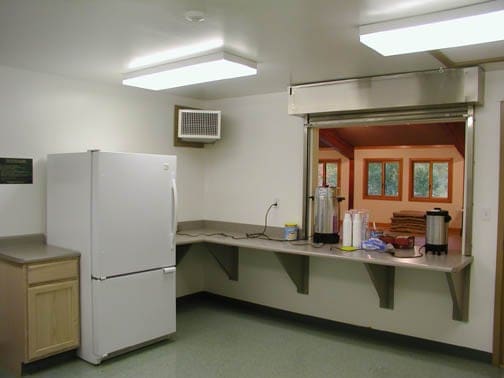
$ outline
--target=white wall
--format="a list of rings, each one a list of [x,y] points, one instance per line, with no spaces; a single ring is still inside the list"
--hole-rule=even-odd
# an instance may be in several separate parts
[[[240,282],[229,281],[215,263],[209,263],[205,271],[205,286],[211,292],[266,305],[344,322],[467,347],[490,352],[492,348],[493,304],[496,250],[496,213],[492,212],[490,221],[481,221],[481,208],[497,209],[497,190],[499,139],[498,102],[504,99],[504,71],[487,72],[485,106],[477,109],[476,118],[474,199],[475,209],[473,246],[474,262],[471,273],[470,312],[468,323],[451,320],[452,302],[444,275],[436,272],[396,269],[395,307],[393,311],[379,308],[377,296],[363,265],[317,258],[310,259],[310,295],[299,295],[273,254],[267,252],[245,249],[240,250]],[[274,220],[278,226],[287,218],[301,215],[302,123],[300,119],[288,116],[286,110],[287,95],[282,93],[211,102],[211,107],[222,109],[226,123],[224,139],[208,151],[206,162],[206,218],[237,222],[261,224],[264,206],[281,191],[281,214]]]
[[[211,257],[208,253],[204,245],[198,244],[191,247],[190,251],[185,256],[177,265],[176,280],[176,296],[179,297],[196,293],[206,290],[205,279],[205,270],[207,265],[209,265]]]
[[[200,106],[196,101],[137,89],[114,87],[67,79],[62,77],[13,69],[0,66],[0,157],[25,157],[34,159],[34,185],[0,185],[0,236],[40,233],[45,233],[45,156],[50,153],[81,151],[96,149],[114,151],[174,154],[178,157],[178,179],[180,195],[180,220],[194,220],[203,218],[203,161],[205,151],[198,149],[174,148],[172,138],[173,104]]]
[[[283,93],[278,93],[206,102],[206,108],[223,110],[222,140],[216,143],[206,151],[205,166],[205,219],[263,225],[265,212],[275,198],[280,198],[280,207],[270,212],[269,225],[282,226],[287,222],[302,223],[302,159],[303,123],[301,118],[287,117],[287,96]]]

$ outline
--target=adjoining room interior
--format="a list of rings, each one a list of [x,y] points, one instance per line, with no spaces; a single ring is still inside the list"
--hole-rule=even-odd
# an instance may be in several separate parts
[[[450,253],[460,252],[463,220],[464,194],[465,123],[458,121],[453,122],[440,122],[386,125],[357,125],[319,129],[318,172],[318,185],[338,186],[340,195],[346,198],[340,205],[341,215],[350,208],[370,210],[370,226],[392,233],[413,234],[423,239],[425,232],[425,212],[437,207],[447,210],[452,218],[449,224]]]

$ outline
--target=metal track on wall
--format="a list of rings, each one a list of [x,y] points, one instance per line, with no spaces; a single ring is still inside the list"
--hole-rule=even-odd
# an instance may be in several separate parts
[[[337,127],[348,127],[353,125],[364,126],[390,126],[403,124],[420,123],[432,123],[458,121],[465,121],[469,114],[467,105],[459,105],[461,106],[444,107],[429,109],[395,110],[353,113],[346,113],[312,114],[307,116],[307,125],[310,127],[326,128]]]

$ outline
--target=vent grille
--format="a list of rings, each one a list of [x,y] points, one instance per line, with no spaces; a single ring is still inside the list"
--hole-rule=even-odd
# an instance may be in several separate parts
[[[182,140],[206,142],[211,142],[220,139],[220,118],[221,116],[220,111],[198,110],[181,109],[179,112],[179,136]]]
[[[206,113],[182,112],[182,134],[187,135],[199,135],[218,136],[218,114],[214,113]]]

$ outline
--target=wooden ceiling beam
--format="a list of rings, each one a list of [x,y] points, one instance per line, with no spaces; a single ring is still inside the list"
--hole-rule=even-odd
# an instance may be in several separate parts
[[[335,129],[320,129],[319,135],[319,139],[328,145],[337,150],[344,156],[352,161],[354,158],[354,147],[344,140],[336,135]]]
[[[452,124],[447,124],[446,126],[453,137],[454,141],[454,145],[463,158],[465,158],[465,138],[464,131],[459,130],[456,128],[460,128],[459,124],[455,124],[451,123]]]

